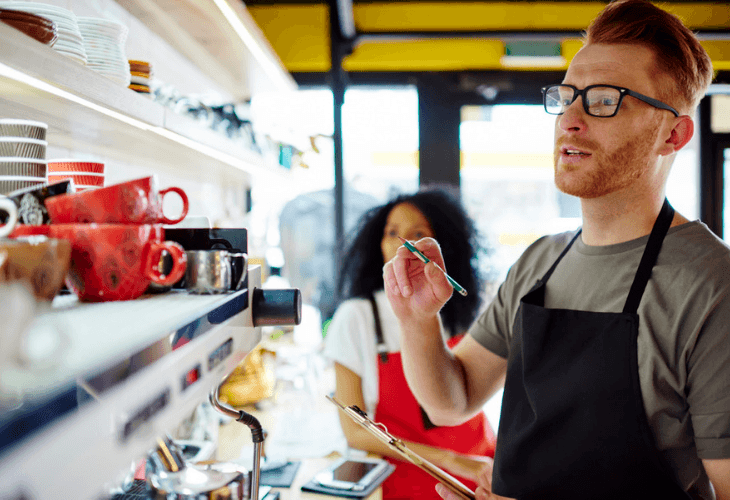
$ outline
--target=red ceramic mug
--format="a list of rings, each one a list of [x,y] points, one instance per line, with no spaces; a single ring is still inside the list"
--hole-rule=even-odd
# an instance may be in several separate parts
[[[184,249],[177,242],[164,241],[164,230],[161,225],[99,224],[50,224],[50,237],[71,240],[71,265],[66,278],[66,285],[76,293],[80,300],[91,302],[134,299],[142,295],[151,282],[165,286],[177,282],[185,273],[187,261]],[[163,251],[167,251],[172,258],[173,266],[169,274],[163,275],[159,268],[159,264]]]
[[[100,223],[143,224],[175,224],[183,220],[188,210],[188,198],[182,189],[175,187],[159,190],[156,176],[151,176],[96,189],[56,196],[46,201],[46,207],[52,223],[56,224],[93,222]],[[163,214],[162,202],[165,195],[170,192],[178,193],[183,203],[183,208],[180,216],[176,219],[169,219]]]

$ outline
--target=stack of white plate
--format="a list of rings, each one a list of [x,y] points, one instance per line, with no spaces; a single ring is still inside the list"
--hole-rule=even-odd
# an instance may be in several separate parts
[[[57,40],[52,48],[58,52],[82,64],[86,64],[87,58],[81,33],[77,22],[77,18],[73,12],[64,8],[42,3],[19,1],[6,1],[0,2],[0,7],[15,10],[27,12],[41,16],[50,19],[56,23],[57,29]]]
[[[22,119],[1,118],[0,123],[0,194],[4,194],[18,189],[38,186],[46,183],[47,170],[46,151],[47,144],[46,137],[48,127],[46,123]]]
[[[128,28],[120,23],[100,18],[86,17],[78,17],[78,23],[83,39],[88,61],[86,66],[126,87],[130,84],[131,77],[129,64],[125,54],[125,44],[128,33]]]

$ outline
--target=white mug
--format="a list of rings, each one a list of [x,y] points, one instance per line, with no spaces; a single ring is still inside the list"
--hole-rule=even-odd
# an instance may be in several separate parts
[[[8,236],[14,229],[18,221],[18,211],[15,202],[11,199],[4,196],[0,196],[0,211],[6,212],[8,216],[8,219],[4,226],[0,226],[0,237]]]

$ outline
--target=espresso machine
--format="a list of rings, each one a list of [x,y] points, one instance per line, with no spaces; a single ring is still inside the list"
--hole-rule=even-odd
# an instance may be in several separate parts
[[[196,294],[174,288],[166,293],[151,293],[136,300],[92,304],[79,302],[73,297],[58,297],[51,308],[38,313],[43,324],[63,333],[65,339],[53,365],[39,368],[20,366],[0,372],[0,391],[12,389],[22,396],[22,404],[0,413],[0,499],[145,499],[258,499],[260,463],[264,434],[255,418],[220,402],[217,396],[220,384],[261,340],[263,325],[297,325],[301,320],[301,295],[298,289],[261,289],[262,275],[260,266],[247,266],[231,290],[224,293]],[[250,429],[254,443],[254,463],[250,472],[232,464],[210,463],[205,466],[189,463],[169,433],[206,401],[220,414],[233,418]],[[222,245],[233,253],[247,253],[246,229],[166,229],[166,239],[180,242],[186,250],[205,250]],[[130,465],[146,460],[147,474],[141,491],[129,491]],[[188,487],[191,482],[202,486],[196,490]],[[49,333],[30,331],[30,336]]]

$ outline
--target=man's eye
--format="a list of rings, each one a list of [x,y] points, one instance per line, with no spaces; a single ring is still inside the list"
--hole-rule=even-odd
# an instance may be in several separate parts
[[[386,232],[387,236],[392,237],[394,238],[398,236],[398,232],[396,230],[392,229]]]

